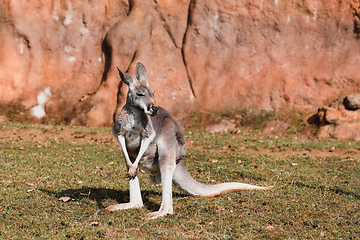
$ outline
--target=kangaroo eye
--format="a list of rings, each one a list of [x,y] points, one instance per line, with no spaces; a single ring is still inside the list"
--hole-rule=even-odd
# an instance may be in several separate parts
[[[138,97],[139,96],[146,96],[142,93],[136,93]]]

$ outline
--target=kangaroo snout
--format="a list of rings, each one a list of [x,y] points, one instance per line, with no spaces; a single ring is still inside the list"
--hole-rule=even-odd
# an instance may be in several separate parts
[[[157,113],[159,109],[159,106],[155,105],[156,106],[149,106],[149,109],[148,110],[151,116],[155,116]]]

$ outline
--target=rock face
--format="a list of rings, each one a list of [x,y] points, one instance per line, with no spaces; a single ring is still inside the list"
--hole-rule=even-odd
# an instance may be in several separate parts
[[[359,90],[360,70],[356,63],[360,61],[360,13],[359,0],[338,0],[327,2],[313,0],[299,1],[227,0],[221,1],[213,0],[205,1],[183,0],[174,1],[158,0],[146,0],[44,1],[0,0],[0,36],[2,44],[0,51],[0,104],[2,108],[18,105],[29,110],[36,106],[39,94],[49,88],[52,94],[44,107],[48,118],[75,124],[98,126],[111,125],[124,103],[127,90],[118,77],[116,66],[133,75],[136,62],[141,60],[147,68],[150,87],[155,90],[157,102],[180,119],[193,111],[221,111],[237,107],[249,107],[267,109],[294,108],[301,109],[314,109],[326,105],[333,99],[355,93]]]

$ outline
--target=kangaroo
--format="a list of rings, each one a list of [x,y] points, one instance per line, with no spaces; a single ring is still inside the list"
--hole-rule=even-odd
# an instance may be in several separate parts
[[[154,97],[154,91],[150,89],[147,79],[146,68],[142,63],[138,62],[135,68],[136,79],[118,69],[121,80],[128,86],[128,90],[126,102],[119,115],[112,129],[112,133],[117,140],[122,150],[125,159],[129,181],[130,202],[108,206],[98,213],[103,214],[124,209],[143,207],[143,203],[137,173],[137,167],[149,173],[151,181],[162,185],[162,202],[159,210],[140,217],[143,220],[154,219],[169,214],[173,214],[172,193],[172,184],[176,185],[180,192],[189,195],[212,197],[225,193],[242,190],[250,190],[254,189],[265,190],[271,189],[274,186],[262,187],[248,184],[232,182],[213,185],[207,185],[200,183],[193,179],[186,169],[182,161],[187,150],[185,138],[180,126],[176,120],[168,111],[156,104]]]

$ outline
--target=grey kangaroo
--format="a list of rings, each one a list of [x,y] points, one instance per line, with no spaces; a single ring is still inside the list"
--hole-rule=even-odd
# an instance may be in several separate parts
[[[173,213],[172,194],[172,183],[176,186],[181,193],[207,197],[213,197],[224,193],[242,190],[250,190],[254,189],[265,190],[271,189],[274,186],[262,187],[248,184],[232,182],[213,185],[207,185],[199,183],[192,178],[186,169],[182,161],[187,149],[184,135],[178,123],[172,115],[166,110],[156,104],[154,97],[154,91],[150,89],[147,80],[146,70],[143,64],[138,62],[135,69],[136,79],[122,72],[118,69],[121,79],[128,87],[127,100],[118,117],[112,131],[122,150],[127,167],[129,180],[130,202],[108,206],[107,208],[101,210],[99,214],[104,214],[118,210],[133,208],[141,208],[143,204],[137,173],[137,167],[149,173],[151,181],[162,185],[162,202],[159,210],[140,217],[140,219],[154,219],[158,217]]]

